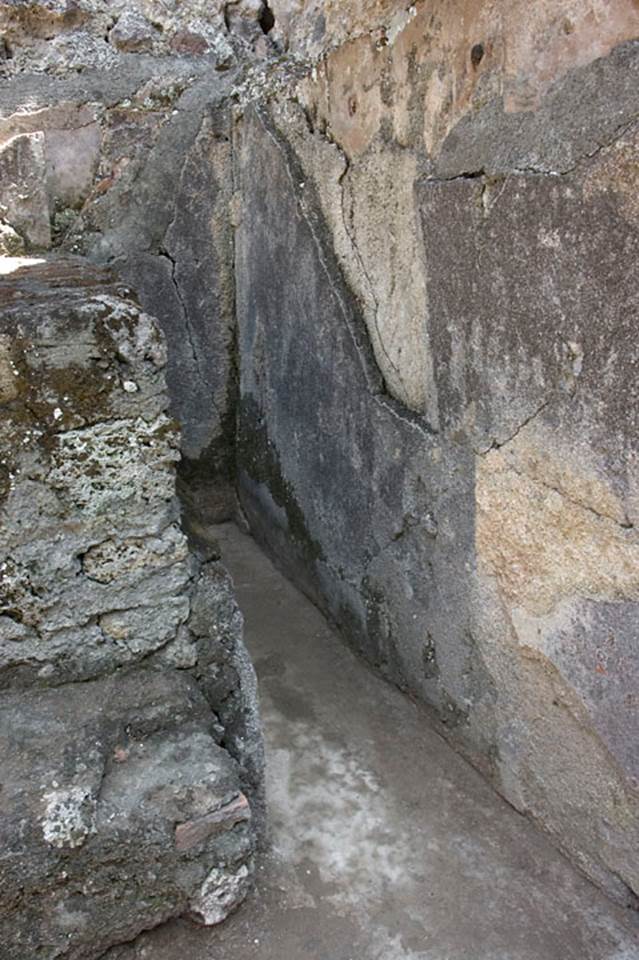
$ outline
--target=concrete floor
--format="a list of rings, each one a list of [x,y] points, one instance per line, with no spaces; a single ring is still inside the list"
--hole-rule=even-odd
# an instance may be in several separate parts
[[[259,675],[267,745],[271,846],[259,869],[257,891],[221,928],[206,931],[181,920],[146,935],[122,953],[122,960],[431,960],[639,960],[639,924],[636,917],[616,908],[565,861],[540,832],[496,796],[486,783],[431,730],[421,709],[376,676],[342,645],[319,612],[275,570],[254,543],[229,524],[216,529],[225,562],[233,574],[246,625],[246,638]]]

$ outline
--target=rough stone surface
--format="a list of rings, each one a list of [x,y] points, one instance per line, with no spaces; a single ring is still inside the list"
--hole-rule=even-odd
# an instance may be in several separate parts
[[[2,600],[3,628],[1,675],[6,684],[86,678],[139,659],[174,641],[190,613],[186,591],[192,574],[185,538],[179,529],[173,481],[179,443],[176,425],[167,417],[163,375],[165,350],[154,322],[133,302],[122,297],[109,275],[64,261],[25,264],[2,279],[0,332],[3,347],[2,494]]]
[[[0,218],[26,242],[27,250],[58,249],[87,256],[100,264],[116,264],[121,277],[134,286],[144,307],[159,320],[169,345],[167,376],[173,414],[181,424],[180,486],[186,508],[206,521],[230,516],[234,508],[233,457],[235,376],[233,312],[231,197],[227,98],[238,75],[239,63],[264,55],[255,45],[266,38],[259,24],[261,4],[206,3],[196,0],[176,5],[144,0],[134,4],[96,0],[48,2],[0,2],[0,35],[8,52],[0,67],[5,77],[0,94]],[[230,7],[251,30],[236,31]]]
[[[6,420],[5,494],[12,499],[3,646],[7,684],[50,684],[144,666],[191,671],[216,714],[215,730],[243,767],[241,787],[255,786],[261,764],[252,675],[227,577],[200,537],[203,523],[233,513],[235,468],[243,516],[292,577],[326,610],[354,647],[402,689],[429,704],[440,730],[480,768],[508,800],[543,826],[587,874],[621,902],[636,907],[639,885],[636,629],[638,614],[637,298],[630,267],[637,257],[638,8],[634,0],[567,0],[535,6],[521,0],[367,0],[361,3],[309,0],[166,3],[38,0],[0,4],[2,90],[0,94],[0,241],[10,253],[49,248],[116,268],[165,331],[171,411],[182,427],[180,441],[169,424],[156,435],[150,358],[115,359],[125,333],[112,331],[112,302],[104,303],[112,418],[93,422],[87,401],[58,382],[56,351],[100,350],[66,334],[54,311],[31,356],[11,338],[20,304],[10,303],[11,326],[3,331],[0,388],[13,415]],[[82,512],[94,534],[73,553],[57,550],[43,526]],[[180,447],[179,482],[197,562],[174,523],[172,473]],[[20,378],[44,357],[45,386],[22,403]],[[19,540],[20,511],[49,547]],[[125,432],[142,453],[133,471],[121,424],[138,403]],[[206,892],[199,915],[213,916],[226,895]],[[126,534],[117,526],[130,497],[133,520]],[[183,836],[206,834],[215,816]],[[45,477],[47,496],[30,497]],[[144,368],[125,378],[122,363]]]
[[[133,4],[124,0],[18,0],[9,0],[0,6],[0,27],[9,56],[5,61],[5,71],[12,73],[27,70],[59,74],[94,66],[112,69],[118,62],[118,55],[147,53],[157,56],[182,53],[212,55],[215,65],[224,68],[233,57],[224,20],[224,3],[193,0],[178,4],[167,4],[157,0],[139,0]]]
[[[258,705],[258,693],[255,671],[244,643],[242,615],[237,605],[228,572],[219,561],[209,561],[204,566],[197,581],[191,602],[189,629],[194,641],[197,658],[194,673],[204,694],[214,711],[222,729],[225,747],[239,763],[242,786],[251,799],[252,815],[259,831],[263,829],[266,815],[263,792],[264,759],[263,744]]]
[[[0,742],[3,759],[3,788],[0,801],[2,850],[0,857],[3,891],[0,919],[3,956],[10,960],[39,956],[89,959],[102,955],[111,944],[130,940],[140,932],[178,914],[201,909],[202,898],[218,898],[228,913],[239,901],[227,899],[239,873],[250,874],[253,840],[248,805],[237,811],[239,794],[237,770],[228,753],[216,745],[211,733],[211,712],[199,689],[184,673],[137,670],[127,675],[47,690],[4,694],[0,706]],[[187,848],[176,841],[181,827],[218,814],[217,829],[201,835]],[[222,909],[204,919],[215,924],[225,915]]]
[[[283,567],[330,615],[353,646],[403,689],[434,706],[441,729],[518,809],[533,816],[596,882],[622,903],[636,906],[639,890],[636,677],[631,652],[638,616],[636,337],[637,298],[629,265],[637,259],[636,210],[637,10],[621,3],[601,35],[587,26],[598,5],[563,4],[561,19],[517,16],[516,5],[503,5],[503,20],[482,3],[471,22],[417,3],[400,22],[388,13],[383,34],[356,31],[354,12],[348,37],[325,38],[315,67],[286,94],[275,90],[269,103],[244,104],[235,129],[235,175],[242,201],[236,238],[237,294],[241,374],[238,455],[241,501],[250,525]],[[551,39],[542,70],[534,55]],[[259,168],[270,190],[254,180]]]
[[[4,259],[0,279],[0,536],[0,754],[3,758],[1,873],[3,890],[0,938],[9,960],[40,956],[90,958],[164,920],[189,910],[206,923],[218,923],[242,899],[251,881],[254,840],[263,823],[262,756],[255,676],[243,644],[242,623],[228,575],[211,550],[199,557],[192,553],[180,525],[175,485],[180,431],[167,412],[166,349],[158,326],[111,271],[77,258]]]
[[[45,180],[44,138],[41,132],[29,134],[18,134],[6,142],[0,149],[0,216],[31,249],[47,249],[51,242],[48,202],[46,197]]]

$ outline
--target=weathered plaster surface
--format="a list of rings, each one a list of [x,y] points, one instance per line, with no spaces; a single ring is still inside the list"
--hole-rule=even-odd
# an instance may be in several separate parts
[[[431,382],[431,355],[423,327],[428,308],[412,185],[421,174],[449,178],[477,172],[500,173],[531,169],[562,171],[609,139],[636,116],[636,58],[614,49],[639,34],[639,14],[633,2],[616,3],[614,13],[606,3],[581,4],[569,1],[550,7],[515,3],[365,4],[366,30],[355,13],[341,6],[341,18],[350,24],[346,36],[331,22],[332,10],[322,12],[328,25],[323,47],[310,47],[320,59],[296,92],[315,140],[324,135],[343,156],[342,204],[323,202],[347,278],[365,305],[364,314],[378,362],[390,392],[408,406],[425,413],[434,426],[438,420]],[[578,81],[576,71],[591,64],[594,68]],[[311,3],[306,13],[310,25],[317,12]],[[349,235],[346,247],[339,236],[345,229]],[[601,58],[614,51],[610,64]]]

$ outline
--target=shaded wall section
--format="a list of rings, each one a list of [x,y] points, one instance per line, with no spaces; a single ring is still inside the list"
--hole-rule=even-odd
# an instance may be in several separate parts
[[[486,70],[482,97],[476,92],[436,139],[397,135],[402,103],[408,132],[428,119],[436,72],[415,66],[421,51],[441,48],[446,35],[425,24],[374,49],[370,35],[357,40],[372,52],[335,71],[328,101],[316,93],[347,44],[329,52],[287,100],[246,108],[235,124],[235,175],[243,199],[236,236],[236,284],[241,366],[238,453],[240,499],[253,529],[294,579],[329,613],[352,645],[404,690],[430,704],[440,728],[518,809],[537,819],[587,874],[621,902],[637,905],[639,818],[635,657],[638,614],[636,343],[637,296],[631,268],[637,257],[636,209],[637,157],[635,136],[637,45],[631,42],[594,52],[586,64],[559,59],[524,111],[510,101],[503,58]],[[357,141],[360,107],[347,104],[358,81],[381,105],[376,123]],[[402,43],[408,71],[400,83],[391,76],[395,43]],[[351,109],[351,125],[339,128],[334,117]],[[465,51],[464,71],[473,67],[475,41]]]

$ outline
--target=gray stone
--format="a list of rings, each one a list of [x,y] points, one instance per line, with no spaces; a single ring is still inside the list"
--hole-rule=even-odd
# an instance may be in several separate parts
[[[255,671],[244,643],[242,615],[235,600],[232,583],[226,570],[220,562],[212,561],[203,566],[193,594],[189,628],[195,640],[197,655],[196,675],[200,686],[223,726],[225,746],[241,766],[243,788],[250,798],[254,821],[261,832],[265,828],[264,773],[265,760],[258,705],[258,693]]]
[[[6,960],[40,956],[88,960],[99,956],[112,944],[130,940],[140,931],[191,909],[205,922],[219,922],[241,895],[236,878],[245,877],[244,893],[250,876],[253,841],[248,803],[241,803],[237,767],[210,735],[210,710],[195,684],[182,673],[144,671],[46,691],[5,693],[0,704],[0,747],[3,758],[3,789],[0,796],[2,899],[0,910],[0,935]],[[180,831],[208,817],[217,817],[217,830],[199,834],[190,846],[179,842]],[[238,895],[234,901],[229,895],[229,884]]]
[[[44,135],[40,132],[15,136],[0,148],[0,216],[25,242],[30,249],[45,250],[51,246],[51,237],[48,200],[46,193]]]
[[[119,50],[125,52],[137,52],[150,50],[153,46],[154,40],[159,32],[142,14],[135,10],[129,11],[125,10],[120,16],[109,32],[109,41]]]
[[[167,918],[190,912],[204,923],[217,923],[240,902],[250,886],[254,843],[263,826],[263,761],[255,676],[243,645],[241,619],[227,574],[219,564],[204,564],[189,550],[176,503],[177,424],[167,416],[166,351],[159,328],[112,272],[78,258],[4,260],[0,277],[0,464],[2,468],[0,586],[0,750],[6,773],[1,793],[3,905],[0,909],[0,937],[10,960],[23,960],[45,949],[47,957],[92,958]]]
[[[82,0],[70,3],[65,0],[37,0],[27,3],[22,0],[10,0],[0,5],[0,29],[10,54],[4,65],[6,72],[39,71],[63,75],[71,71],[81,71],[95,67],[102,69],[113,68],[123,56],[151,54],[159,58],[177,54],[191,56],[207,55],[214,64],[228,65],[233,56],[224,19],[224,3],[220,0],[209,3],[193,0],[175,4],[136,2],[117,0],[107,3],[102,0]]]
[[[121,276],[135,288],[145,309],[158,318],[170,345],[167,374],[173,414],[181,423],[180,492],[186,507],[202,520],[229,518],[234,508],[233,475],[234,399],[232,236],[229,205],[233,185],[228,177],[230,144],[228,111],[219,105],[231,87],[236,57],[229,43],[221,4],[182,3],[175,9],[156,5],[151,21],[152,48],[123,53],[117,45],[134,43],[149,6],[120,3],[105,5],[90,0],[70,9],[37,3],[21,10],[0,3],[0,22],[13,55],[6,64],[10,75],[0,94],[0,145],[20,134],[42,138],[44,163],[42,213],[51,226],[47,244],[117,266]]]
[[[155,323],[131,300],[124,297],[109,274],[65,260],[19,266],[1,280],[3,309],[0,325],[5,370],[4,415],[1,429],[3,490],[2,513],[2,610],[5,618],[16,619],[27,630],[20,644],[1,638],[3,682],[33,682],[38,676],[49,683],[59,671],[65,679],[84,678],[141,657],[173,640],[189,609],[186,591],[192,573],[184,535],[178,531],[174,475],[179,438],[167,415],[163,373],[166,354]],[[116,568],[108,556],[116,551],[135,559]],[[76,636],[86,627],[93,640],[85,647]]]

